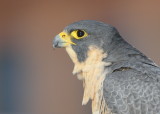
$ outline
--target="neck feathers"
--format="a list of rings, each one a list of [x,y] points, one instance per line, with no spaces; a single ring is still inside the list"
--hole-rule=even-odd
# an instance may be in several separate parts
[[[107,66],[111,64],[112,63],[107,63],[102,60],[107,57],[107,54],[103,52],[104,51],[94,46],[90,46],[88,49],[87,56],[86,60],[82,62],[79,62],[77,58],[77,54],[75,52],[72,48],[73,47],[67,47],[66,50],[68,53],[70,57],[75,65],[74,67],[73,74],[77,74],[78,78],[78,79],[83,80],[84,94],[82,104],[83,105],[87,104],[90,98],[92,101],[92,108],[93,112],[98,111],[100,107],[98,102],[100,102],[103,96],[103,82],[107,73],[108,73],[108,70],[105,69],[105,66]]]

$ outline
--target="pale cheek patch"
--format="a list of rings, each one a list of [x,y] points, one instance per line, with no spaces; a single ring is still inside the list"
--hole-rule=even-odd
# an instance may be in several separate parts
[[[98,112],[95,114],[100,114],[101,111],[100,107],[105,107],[100,105],[104,105],[103,104],[103,103],[101,104],[101,102],[103,98],[103,82],[105,78],[105,77],[108,72],[105,68],[105,66],[108,66],[112,63],[108,63],[101,61],[104,60],[102,59],[107,57],[107,54],[103,52],[103,50],[98,48],[94,46],[90,46],[87,55],[88,53],[88,58],[83,62],[79,62],[76,54],[72,48],[73,47],[67,47],[66,50],[71,58],[75,65],[74,67],[73,74],[77,74],[78,78],[78,79],[83,80],[84,93],[83,98],[82,105],[84,105],[88,103],[89,99],[93,100],[92,101],[92,112]],[[104,104],[105,106],[105,103]]]

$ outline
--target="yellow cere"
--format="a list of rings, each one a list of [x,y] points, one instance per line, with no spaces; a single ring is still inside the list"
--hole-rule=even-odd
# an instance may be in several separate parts
[[[62,33],[59,33],[60,38],[64,41],[65,41],[66,45],[65,43],[66,46],[71,44],[76,45],[76,44],[71,41],[71,36],[69,35],[65,32],[60,32]]]
[[[86,37],[87,36],[89,35],[83,30],[75,30],[71,32],[71,36],[72,36],[76,39],[81,39]]]

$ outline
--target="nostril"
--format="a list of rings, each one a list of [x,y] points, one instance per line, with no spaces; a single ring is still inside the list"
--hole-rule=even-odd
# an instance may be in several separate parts
[[[63,39],[66,35],[62,35]]]

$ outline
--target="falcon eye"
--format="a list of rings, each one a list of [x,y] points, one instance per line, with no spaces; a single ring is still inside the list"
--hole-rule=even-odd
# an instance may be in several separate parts
[[[83,30],[78,30],[80,29],[76,30],[75,30],[71,32],[71,36],[73,36],[73,38],[77,39],[81,39],[89,35]]]
[[[83,37],[85,33],[83,33],[85,32],[81,30],[77,30],[77,36],[79,37]]]

